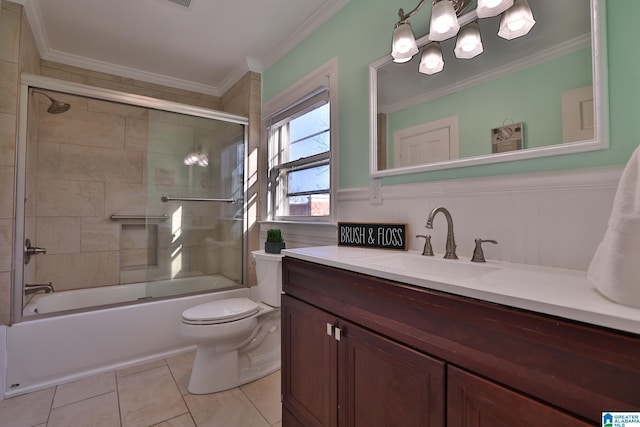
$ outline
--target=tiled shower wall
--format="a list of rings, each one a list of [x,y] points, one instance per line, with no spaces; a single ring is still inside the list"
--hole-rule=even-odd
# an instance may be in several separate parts
[[[55,98],[71,104],[71,109],[63,114],[47,114],[48,99],[42,97],[39,107],[38,136],[35,167],[36,185],[26,185],[33,193],[27,197],[27,236],[34,245],[47,248],[47,255],[34,257],[35,283],[53,282],[56,291],[207,274],[222,274],[240,284],[242,280],[242,225],[233,219],[233,209],[221,204],[161,202],[161,195],[192,197],[231,197],[228,187],[231,174],[220,172],[234,169],[219,161],[226,146],[233,155],[237,143],[242,143],[243,131],[240,125],[226,123],[62,94],[54,94]],[[210,156],[210,167],[186,166],[181,161],[192,147],[203,145]],[[169,220],[112,220],[110,215],[154,217],[168,215]],[[229,252],[236,254],[235,258],[219,260]]]
[[[131,79],[41,60],[22,6],[5,0],[0,0],[0,205],[0,324],[9,324],[11,304],[11,270],[13,225],[14,221],[13,214],[14,163],[17,122],[19,75],[24,72],[116,90],[238,114],[250,117],[249,136],[250,153],[257,153],[260,139],[260,121],[253,118],[260,116],[260,103],[261,83],[259,74],[249,73],[221,98],[220,97],[172,88]],[[257,217],[254,213],[249,228],[249,249],[257,249],[258,231],[256,224]],[[255,284],[255,270],[249,269],[248,284]],[[259,212],[259,199],[254,192],[255,205],[249,212]],[[228,251],[222,256],[231,256],[236,256]]]
[[[15,148],[17,123],[19,75],[22,71],[39,75],[40,69],[39,56],[32,33],[21,6],[4,0],[0,0],[0,324],[8,324],[10,320],[11,298],[11,277],[14,213],[13,198],[14,200]]]

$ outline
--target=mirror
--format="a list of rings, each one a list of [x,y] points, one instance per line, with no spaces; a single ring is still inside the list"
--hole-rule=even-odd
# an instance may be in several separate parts
[[[390,54],[370,65],[370,161],[372,177],[379,177],[603,149],[608,147],[607,127],[606,66],[604,15],[604,0],[528,0],[537,23],[527,35],[509,41],[497,37],[500,16],[478,20],[485,52],[472,59],[458,59],[454,57],[455,37],[441,43],[445,66],[442,72],[432,75],[420,74],[418,70],[421,52],[404,64],[393,63]],[[477,16],[474,10],[459,17],[461,26],[475,20]],[[421,10],[412,20],[429,19],[429,14]],[[426,35],[417,40],[419,48],[429,42]]]

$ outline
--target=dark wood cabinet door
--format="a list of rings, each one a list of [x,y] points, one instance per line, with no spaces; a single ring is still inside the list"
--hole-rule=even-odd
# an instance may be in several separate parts
[[[447,412],[447,424],[451,427],[482,427],[486,426],[499,427],[533,427],[546,426],[569,427],[582,427],[595,425],[573,417],[533,399],[454,367],[448,365],[447,372],[448,389]]]
[[[350,323],[340,321],[341,339],[339,346],[339,377],[340,425],[351,427],[393,427],[400,426],[443,427],[445,423],[445,363]]]
[[[298,423],[306,427],[337,426],[337,340],[328,334],[327,325],[337,325],[337,318],[310,305],[283,294],[282,301],[282,383],[283,405]],[[283,419],[283,426],[291,427],[287,421]]]

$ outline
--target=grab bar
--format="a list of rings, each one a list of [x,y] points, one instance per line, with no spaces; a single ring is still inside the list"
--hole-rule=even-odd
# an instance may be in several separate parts
[[[165,221],[169,219],[169,215],[117,215],[115,214],[110,216],[110,219],[115,221],[120,220],[156,220]]]
[[[180,201],[203,202],[213,202],[232,203],[236,203],[240,200],[232,198],[221,199],[223,198],[202,198],[180,197],[171,197],[164,195],[160,198],[162,202],[175,201]]]

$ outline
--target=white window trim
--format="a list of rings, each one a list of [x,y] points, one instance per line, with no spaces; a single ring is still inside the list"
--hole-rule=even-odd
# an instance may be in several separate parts
[[[298,222],[315,223],[335,223],[337,216],[337,182],[338,164],[337,160],[338,140],[338,58],[333,58],[310,73],[291,86],[263,104],[262,125],[262,152],[261,193],[264,198],[261,203],[262,209],[262,218],[273,223],[273,218],[268,217],[267,186],[269,165],[268,164],[268,142],[269,134],[268,130],[269,120],[295,103],[317,90],[329,86],[329,99],[331,104],[330,113],[331,126],[330,131],[331,148],[330,163],[331,170],[330,183],[330,196],[331,200],[329,217],[306,217]]]

